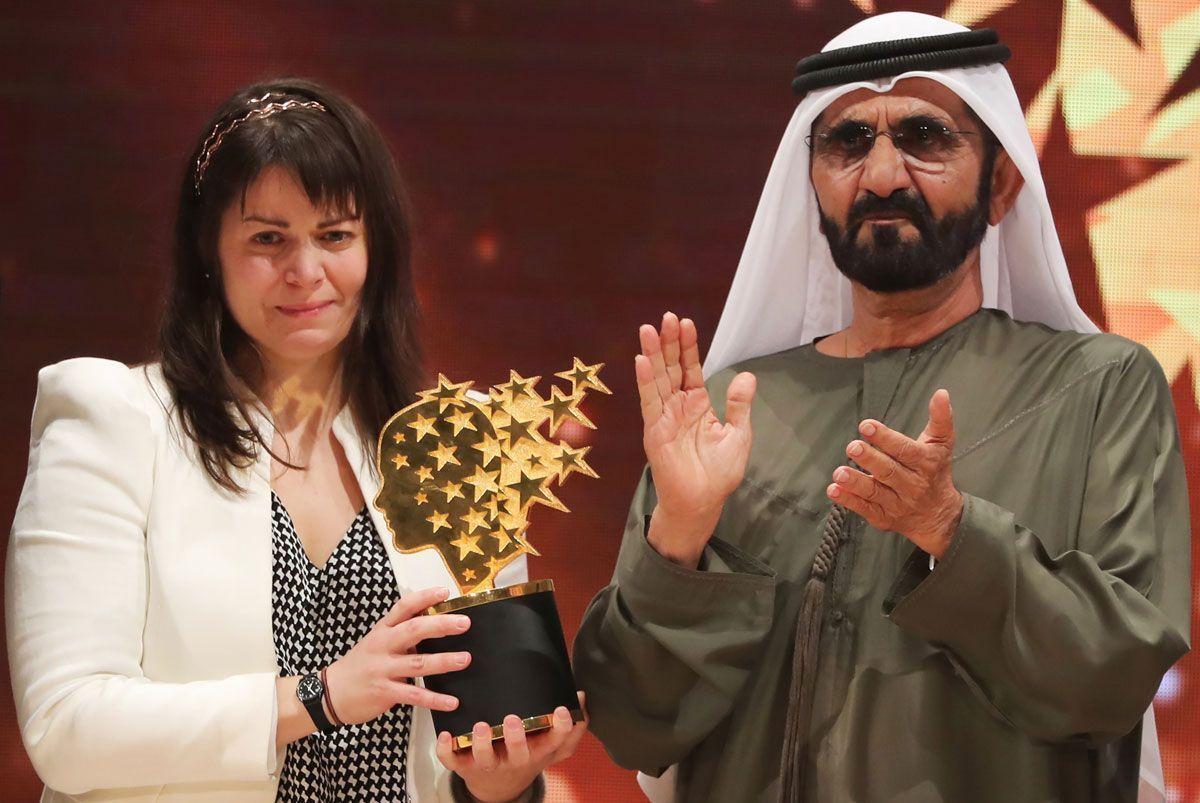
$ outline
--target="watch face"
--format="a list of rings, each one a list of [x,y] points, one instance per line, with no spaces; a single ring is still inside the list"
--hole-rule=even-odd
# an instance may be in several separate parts
[[[318,675],[306,675],[300,680],[297,689],[297,696],[302,702],[306,702],[318,699],[323,695],[323,688]]]

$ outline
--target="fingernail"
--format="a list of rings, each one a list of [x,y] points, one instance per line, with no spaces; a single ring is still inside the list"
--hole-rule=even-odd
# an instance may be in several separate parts
[[[471,657],[469,653],[458,653],[455,659],[455,663],[460,666],[464,666],[469,662]]]
[[[835,497],[839,496],[840,492],[840,488],[836,485],[831,485],[827,490],[827,494],[831,497]]]
[[[850,444],[847,451],[852,456],[859,456],[863,452],[864,448],[862,442],[855,441]]]
[[[459,615],[454,618],[454,627],[459,630],[466,630],[470,625],[470,619],[466,616]]]
[[[866,436],[870,436],[874,435],[876,431],[876,427],[874,423],[870,421],[864,421],[860,426],[860,432]]]
[[[847,469],[843,468],[839,468],[835,473],[835,480],[839,482],[846,482],[849,478],[849,473]]]

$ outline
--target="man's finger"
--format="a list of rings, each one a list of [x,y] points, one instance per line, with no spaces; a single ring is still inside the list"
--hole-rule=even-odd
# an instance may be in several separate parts
[[[953,414],[948,391],[944,389],[939,389],[932,395],[929,406],[929,421],[919,439],[923,443],[940,445],[948,449],[953,449],[954,435]]]
[[[744,372],[735,376],[728,387],[726,397],[726,422],[740,430],[749,431],[751,409],[756,389],[756,377],[752,374]]]
[[[688,389],[702,387],[704,382],[698,344],[698,335],[694,322],[690,319],[685,318],[680,323],[681,366],[683,371],[683,388]]]
[[[635,357],[635,373],[638,389],[641,409],[644,425],[648,427],[654,424],[661,417],[663,409],[663,402],[654,378],[653,369],[649,359],[645,356],[640,354]]]
[[[666,371],[673,391],[680,389],[682,384],[683,372],[680,362],[681,349],[680,336],[680,322],[677,316],[671,312],[666,312],[663,317],[660,337]]]
[[[878,481],[900,493],[912,490],[911,485],[914,478],[914,472],[901,464],[889,455],[863,440],[854,440],[846,447],[846,454],[860,467]]]
[[[653,369],[653,378],[661,399],[665,402],[671,395],[672,391],[670,380],[667,374],[660,336],[653,326],[647,324],[640,327],[639,334],[642,353],[648,358]]]
[[[889,520],[882,506],[847,489],[843,489],[839,484],[834,483],[827,486],[827,496],[832,500],[863,517],[870,524],[878,529],[885,530],[889,529],[887,524]]]
[[[832,477],[835,483],[842,491],[850,493],[884,507],[893,506],[899,502],[899,496],[896,491],[873,477],[850,467],[842,466],[834,470]]]
[[[875,419],[866,419],[859,424],[859,433],[865,441],[891,457],[901,465],[913,470],[919,469],[922,452],[918,443],[902,433],[892,429]]]

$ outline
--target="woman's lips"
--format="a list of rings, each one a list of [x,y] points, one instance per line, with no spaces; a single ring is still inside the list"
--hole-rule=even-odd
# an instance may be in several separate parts
[[[276,307],[280,312],[288,316],[298,318],[311,317],[318,314],[328,307],[332,305],[333,301],[325,301],[306,304],[279,306]]]

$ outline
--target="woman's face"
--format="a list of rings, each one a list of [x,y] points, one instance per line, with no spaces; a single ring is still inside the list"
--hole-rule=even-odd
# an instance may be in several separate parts
[[[266,361],[292,365],[310,363],[334,352],[347,336],[357,315],[368,263],[365,229],[361,219],[314,207],[298,181],[285,169],[273,166],[265,169],[246,190],[244,208],[237,198],[224,213],[221,222],[218,249],[225,298],[236,322],[258,347]]]

